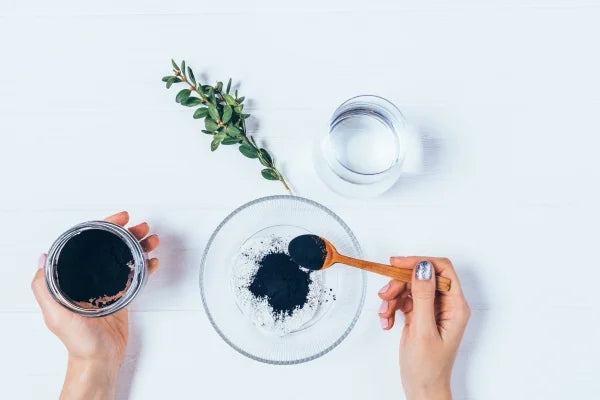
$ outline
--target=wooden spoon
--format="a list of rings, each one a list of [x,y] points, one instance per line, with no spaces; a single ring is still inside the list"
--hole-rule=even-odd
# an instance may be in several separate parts
[[[390,265],[377,263],[353,258],[341,255],[333,245],[325,238],[314,235],[302,235],[293,239],[289,244],[288,249],[290,256],[296,263],[305,268],[313,270],[322,270],[331,267],[334,263],[339,263],[387,276],[400,281],[408,283],[412,282],[413,270],[395,267]],[[449,291],[451,286],[451,280],[440,276],[436,276],[436,287],[438,291]]]

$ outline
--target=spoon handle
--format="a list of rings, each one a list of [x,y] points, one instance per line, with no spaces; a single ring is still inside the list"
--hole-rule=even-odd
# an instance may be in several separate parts
[[[377,263],[353,258],[337,254],[332,261],[335,263],[340,263],[355,267],[382,275],[404,282],[408,283],[412,282],[413,270],[391,266],[391,265]],[[439,291],[450,291],[451,279],[436,275],[436,289]]]

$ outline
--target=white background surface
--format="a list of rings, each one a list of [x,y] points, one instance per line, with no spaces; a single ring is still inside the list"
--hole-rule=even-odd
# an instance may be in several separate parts
[[[248,360],[227,346],[212,329],[201,306],[197,281],[201,253],[212,230],[233,208],[260,196],[285,193],[278,183],[260,180],[258,164],[225,147],[211,154],[201,122],[191,119],[191,111],[174,103],[175,90],[166,91],[159,78],[169,73],[170,57],[184,58],[211,81],[231,76],[241,81],[241,90],[250,100],[254,134],[276,157],[297,194],[322,202],[341,216],[356,233],[369,259],[385,261],[389,255],[428,254],[452,257],[474,312],[455,366],[453,386],[456,399],[593,399],[600,390],[598,373],[600,313],[597,301],[598,273],[600,90],[600,5],[592,1],[525,0],[493,1],[409,1],[307,0],[290,5],[274,1],[38,1],[0,0],[0,172],[1,176],[0,215],[0,396],[4,399],[41,399],[58,397],[67,358],[61,343],[46,329],[29,287],[38,257],[62,231],[77,223],[128,208],[134,221],[148,220],[161,238],[161,267],[131,308],[131,340],[119,387],[118,399],[382,399],[403,398],[397,363],[398,327],[387,333],[379,329],[377,291],[386,280],[370,275],[367,302],[356,328],[341,345],[320,359],[299,366],[273,367]],[[341,101],[361,93],[377,93],[395,102],[423,137],[425,156],[422,172],[403,178],[392,190],[374,201],[347,200],[332,194],[317,179],[311,163],[311,142],[326,130],[329,116]]]

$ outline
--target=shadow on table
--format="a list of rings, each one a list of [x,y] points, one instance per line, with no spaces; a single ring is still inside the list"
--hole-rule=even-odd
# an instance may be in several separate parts
[[[190,274],[186,269],[195,264],[188,260],[189,252],[184,250],[189,248],[181,235],[171,229],[168,224],[163,224],[159,222],[152,222],[153,232],[159,232],[161,243],[158,250],[149,255],[160,258],[160,264],[158,272],[150,277],[145,289],[152,291],[152,296],[145,296],[142,291],[139,301],[149,303],[149,307],[153,307],[152,303],[153,299],[164,299],[159,293],[166,290],[171,291],[185,281],[184,278]],[[123,400],[129,399],[134,382],[137,366],[143,350],[144,335],[138,319],[140,314],[136,312],[134,306],[134,311],[129,313],[129,338],[126,357],[120,371],[116,399]]]
[[[149,278],[148,289],[152,290],[153,297],[160,300],[160,292],[165,291],[171,292],[173,287],[177,287],[182,283],[189,279],[190,267],[196,268],[196,265],[189,260],[190,253],[188,249],[193,248],[192,244],[188,243],[185,239],[183,235],[167,223],[156,221],[153,226],[154,231],[159,233],[160,241],[160,246],[152,256],[159,258],[160,262],[159,270],[156,274]]]
[[[454,368],[452,382],[453,392],[456,398],[470,398],[469,393],[469,377],[473,367],[470,363],[471,356],[476,352],[482,339],[482,334],[485,327],[489,309],[483,288],[481,282],[480,270],[472,265],[467,264],[465,265],[460,265],[458,273],[465,296],[471,308],[471,316],[461,344]]]
[[[443,137],[442,133],[435,123],[427,120],[420,121],[416,119],[408,130],[406,155],[403,164],[403,172],[398,181],[382,196],[386,197],[393,197],[404,192],[410,192],[415,187],[431,180],[431,178],[441,174],[449,162],[447,144]]]

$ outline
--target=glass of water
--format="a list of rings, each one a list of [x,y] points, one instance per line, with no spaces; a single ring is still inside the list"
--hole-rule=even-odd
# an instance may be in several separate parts
[[[401,173],[407,146],[407,127],[403,115],[395,105],[383,98],[371,95],[364,95],[349,99],[336,109],[330,121],[329,132],[319,140],[315,154],[315,163],[318,174],[328,187],[342,195],[353,197],[374,197],[389,189],[397,180]]]

